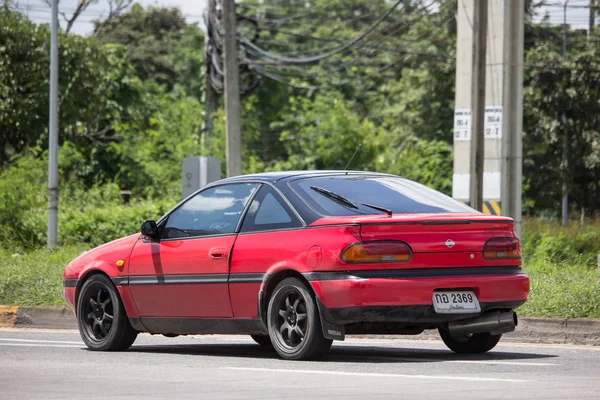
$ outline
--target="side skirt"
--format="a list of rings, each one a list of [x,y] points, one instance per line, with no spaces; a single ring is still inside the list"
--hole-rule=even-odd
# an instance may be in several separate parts
[[[192,334],[232,334],[255,335],[267,335],[268,331],[264,327],[260,320],[250,319],[241,320],[239,319],[209,319],[175,318],[143,317],[131,322],[134,329],[144,331],[155,334],[179,335]]]

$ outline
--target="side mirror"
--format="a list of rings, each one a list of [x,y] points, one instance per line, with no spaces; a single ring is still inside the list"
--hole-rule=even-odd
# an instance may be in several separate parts
[[[158,239],[158,228],[156,222],[153,220],[147,220],[142,222],[141,227],[141,234],[145,236],[146,237],[153,239]]]

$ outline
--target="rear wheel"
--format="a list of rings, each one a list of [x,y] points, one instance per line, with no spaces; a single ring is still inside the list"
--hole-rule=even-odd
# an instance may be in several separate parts
[[[326,354],[332,344],[332,340],[327,339],[323,336],[319,314],[313,295],[304,283],[296,278],[286,278],[277,285],[269,302],[268,311],[268,326],[270,338],[274,348],[282,358],[290,360],[312,360],[319,359]]]
[[[78,327],[82,338],[87,347],[92,350],[105,351],[112,351],[125,350],[133,344],[138,334],[131,326],[117,291],[109,278],[103,275],[93,275],[81,287],[77,302]]]
[[[469,354],[484,353],[489,351],[495,347],[499,341],[502,335],[493,335],[489,333],[479,333],[466,336],[454,336],[446,329],[440,327],[438,330],[443,341],[450,350],[460,354]]]
[[[267,335],[251,335],[251,338],[258,344],[262,346],[268,347],[272,347],[272,343],[270,337]]]

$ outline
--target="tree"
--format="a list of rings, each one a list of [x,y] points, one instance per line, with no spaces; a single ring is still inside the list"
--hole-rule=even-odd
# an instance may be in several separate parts
[[[67,141],[74,143],[91,168],[72,166],[78,176],[91,184],[103,173],[93,165],[92,159],[99,160],[106,144],[118,139],[112,126],[122,120],[143,119],[146,112],[153,112],[148,103],[142,105],[146,96],[152,99],[152,88],[148,86],[144,88],[124,56],[125,50],[122,46],[100,45],[93,37],[87,38],[62,33],[60,38],[59,103],[60,143]],[[47,148],[49,44],[49,31],[47,25],[37,26],[29,21],[22,14],[2,9],[0,15],[0,71],[0,168],[6,167],[14,157],[29,153],[31,148]],[[112,161],[106,160],[108,166]]]
[[[528,69],[526,78],[524,115],[524,176],[527,187],[526,196],[534,199],[535,210],[551,209],[558,214],[561,196],[561,182],[568,182],[570,202],[584,208],[595,210],[600,208],[599,194],[600,168],[599,146],[600,140],[600,102],[598,95],[600,88],[600,67],[598,50],[594,46],[572,55],[567,63],[562,60],[562,54],[546,46],[538,46],[527,54],[527,62],[532,65],[548,65],[550,68],[536,67]],[[566,160],[564,157],[566,143]]]
[[[197,26],[186,25],[185,20],[180,11],[175,8],[157,8],[151,7],[146,10],[136,3],[130,11],[111,20],[96,23],[95,34],[99,41],[103,43],[121,44],[126,47],[128,60],[135,68],[139,77],[143,80],[152,80],[165,87],[167,91],[172,91],[178,84],[182,90],[190,92],[199,97],[201,84],[203,34]]]
[[[87,10],[89,6],[98,4],[101,0],[77,0],[75,8],[69,13],[59,10],[59,13],[66,23],[65,32],[69,34],[73,26],[80,16]],[[102,18],[104,24],[105,22],[111,21],[123,13],[131,4],[133,0],[106,0],[108,8],[108,14]],[[46,4],[51,8],[52,6],[52,0],[45,0]]]

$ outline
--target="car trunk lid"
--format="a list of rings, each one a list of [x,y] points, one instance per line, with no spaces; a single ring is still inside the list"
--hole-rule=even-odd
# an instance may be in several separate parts
[[[423,215],[419,218],[410,218],[403,220],[387,220],[383,219],[376,221],[361,221],[360,233],[362,241],[400,240],[408,244],[412,249],[413,253],[443,253],[466,252],[481,252],[486,242],[493,237],[514,237],[514,221],[509,218],[476,214],[459,216],[446,214],[443,218],[439,215]]]

